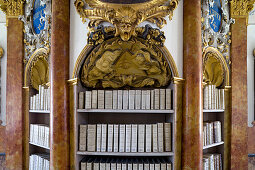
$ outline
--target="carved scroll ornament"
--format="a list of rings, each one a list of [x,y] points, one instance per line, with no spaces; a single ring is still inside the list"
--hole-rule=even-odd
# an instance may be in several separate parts
[[[99,0],[84,0],[86,1],[80,0],[75,0],[75,5],[77,10],[84,23],[86,20],[86,18],[90,19],[89,28],[93,29],[93,28],[98,26],[101,22],[108,22],[112,24],[116,29],[115,36],[120,36],[123,41],[128,41],[132,36],[136,36],[135,28],[144,21],[148,21],[156,24],[161,29],[165,23],[166,24],[165,16],[169,15],[170,21],[172,18],[173,12],[177,7],[179,0],[163,0],[151,0],[147,2],[143,3],[135,4],[121,4],[109,3],[103,2]],[[92,9],[85,9],[85,2],[89,5]]]

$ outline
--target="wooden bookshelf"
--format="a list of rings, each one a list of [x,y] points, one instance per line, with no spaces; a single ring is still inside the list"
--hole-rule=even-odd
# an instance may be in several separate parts
[[[155,114],[167,114],[174,113],[174,110],[116,110],[110,109],[112,110],[106,109],[77,109],[77,112],[82,113],[120,113],[120,114],[124,113],[128,113],[139,114],[139,113],[144,114],[150,114],[148,113]]]
[[[159,157],[163,157],[174,156],[174,153],[172,152],[144,152],[142,153],[138,152],[134,153],[130,152],[88,152],[78,151],[77,153],[78,155],[82,155],[86,156],[84,155],[95,156],[119,156],[124,157],[122,156],[126,157],[124,156],[131,157],[154,157],[152,156]]]
[[[225,142],[220,142],[216,143],[209,145],[203,147],[203,150],[215,147],[221,145],[225,144],[223,143]]]

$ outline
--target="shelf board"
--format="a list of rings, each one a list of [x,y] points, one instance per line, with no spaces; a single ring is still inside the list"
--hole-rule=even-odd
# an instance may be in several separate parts
[[[100,156],[172,156],[175,154],[172,152],[94,152],[82,151],[78,151],[77,154],[79,155],[83,155]]]
[[[30,113],[40,113],[49,114],[50,112],[51,111],[43,110],[29,110]]]
[[[39,147],[50,150],[50,148],[48,147],[37,144],[30,142],[29,143],[29,144]]]
[[[221,145],[225,144],[224,143],[223,141],[221,142],[220,142],[209,145],[203,147],[203,150],[207,149]]]
[[[219,113],[224,112],[224,109],[216,109],[212,110],[203,110],[204,113]]]
[[[172,110],[121,110],[105,109],[77,109],[77,112],[84,113],[150,113],[163,114],[174,113],[174,111]]]

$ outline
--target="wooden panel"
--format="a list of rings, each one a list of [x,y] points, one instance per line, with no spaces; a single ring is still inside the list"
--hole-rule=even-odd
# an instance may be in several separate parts
[[[1,135],[0,140],[0,153],[5,153],[6,151],[6,137],[5,130],[5,126],[0,126],[0,137]]]

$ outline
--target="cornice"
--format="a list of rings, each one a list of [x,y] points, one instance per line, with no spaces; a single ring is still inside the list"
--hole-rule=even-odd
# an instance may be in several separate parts
[[[230,9],[231,17],[234,18],[248,18],[249,12],[252,11],[253,7],[253,5],[255,2],[255,0],[231,0],[230,3]]]

